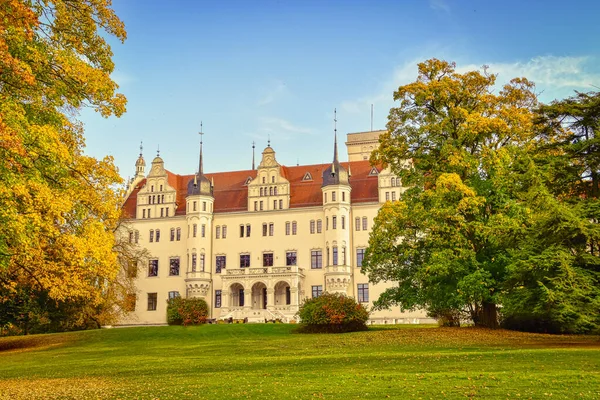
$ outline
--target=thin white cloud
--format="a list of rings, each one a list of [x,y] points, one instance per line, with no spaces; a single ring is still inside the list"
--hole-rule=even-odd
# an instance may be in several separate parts
[[[259,119],[263,125],[261,130],[267,132],[278,132],[292,134],[308,134],[312,132],[312,130],[308,128],[302,127],[295,125],[288,121],[284,119],[271,117],[263,117]]]
[[[448,13],[450,13],[450,7],[448,3],[444,0],[429,0],[429,4],[431,9],[438,11],[442,11]]]
[[[257,106],[263,106],[272,103],[278,99],[287,91],[287,87],[284,82],[277,80],[270,86],[257,102]]]
[[[125,72],[119,70],[115,70],[111,75],[111,79],[116,82],[119,87],[122,87],[136,81],[135,77]]]
[[[548,56],[538,56],[526,61],[504,62],[475,62],[465,63],[457,62],[457,71],[462,72],[474,70],[482,70],[482,65],[487,65],[489,73],[498,75],[496,86],[500,87],[515,77],[524,77],[535,83],[541,101],[546,102],[572,95],[574,90],[588,91],[594,89],[593,85],[600,86],[600,73],[591,71],[588,67],[594,66],[594,61],[590,57]],[[340,109],[350,114],[364,114],[370,109],[370,105],[374,104],[376,109],[387,110],[394,106],[393,94],[401,85],[416,81],[418,71],[417,64],[426,58],[417,58],[397,67],[388,78],[382,79],[381,83],[373,93],[355,99],[343,101]],[[449,62],[452,58],[446,58]]]

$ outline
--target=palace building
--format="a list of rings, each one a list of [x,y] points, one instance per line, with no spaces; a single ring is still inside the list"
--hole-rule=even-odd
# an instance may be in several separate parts
[[[204,297],[210,308],[210,317],[217,319],[231,318],[259,322],[276,319],[293,320],[303,299],[318,296],[325,291],[344,293],[369,306],[389,284],[370,284],[360,268],[375,216],[383,202],[397,200],[403,189],[399,179],[387,170],[371,166],[368,160],[370,153],[378,144],[379,131],[347,134],[348,163],[339,161],[336,134],[334,140],[332,163],[286,167],[277,162],[275,150],[269,145],[263,150],[259,166],[250,170],[204,173],[202,141],[200,145],[198,172],[193,175],[178,175],[168,171],[162,158],[154,158],[146,176],[146,164],[141,152],[136,164],[136,174],[129,184],[124,210],[129,218],[123,233],[131,241],[146,249],[150,256],[137,267],[135,305],[121,324],[165,324],[167,300],[173,296]],[[377,323],[406,323],[431,322],[424,312],[402,313],[398,307],[391,310],[372,312],[371,321]]]

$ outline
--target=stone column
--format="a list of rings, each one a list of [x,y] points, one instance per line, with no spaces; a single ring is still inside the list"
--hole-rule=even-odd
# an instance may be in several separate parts
[[[268,310],[272,310],[275,306],[274,291],[275,293],[274,288],[267,288],[267,308]]]
[[[245,310],[249,310],[252,309],[252,289],[250,288],[246,289],[244,289],[244,308]]]
[[[299,299],[298,295],[299,295],[297,287],[292,287],[290,288],[291,300],[291,304],[290,304],[293,309],[297,308],[299,304]]]

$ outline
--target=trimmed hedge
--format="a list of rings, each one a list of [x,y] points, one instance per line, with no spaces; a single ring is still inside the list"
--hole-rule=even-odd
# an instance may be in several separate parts
[[[180,297],[176,297],[168,300],[167,311],[167,321],[169,325],[184,325],[182,326],[203,324],[207,322],[208,316],[208,306],[206,301],[201,298],[193,298],[185,299]]]
[[[353,298],[337,293],[329,293],[325,292],[319,297],[305,300],[301,306],[298,314],[302,323],[299,332],[318,333],[337,333],[367,330],[366,322],[369,317],[369,313],[363,305],[356,302]]]

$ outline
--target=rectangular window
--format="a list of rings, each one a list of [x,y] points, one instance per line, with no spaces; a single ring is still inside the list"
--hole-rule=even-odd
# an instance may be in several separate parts
[[[220,239],[220,226],[216,226],[216,231],[215,229],[216,235],[216,239]]]
[[[240,225],[240,237],[243,238],[244,236],[245,229],[244,225]]]
[[[161,218],[164,217],[164,208],[159,209],[161,210],[160,214]]]
[[[269,225],[269,236],[273,236],[274,234],[274,225],[275,224],[271,223]]]
[[[263,256],[263,265],[264,267],[268,267],[273,266],[273,253],[264,253]]]
[[[250,267],[250,254],[241,254],[240,257],[240,268],[246,268]]]
[[[137,244],[139,241],[139,231],[136,230],[135,233],[135,243]]]
[[[226,239],[227,233],[227,226],[225,225],[223,225],[222,230],[222,238],[225,239]]]
[[[181,228],[177,228],[176,231],[176,241],[180,241],[181,237]]]
[[[267,224],[265,223],[263,223],[263,236],[267,236]]]
[[[357,249],[356,252],[356,258],[357,266],[360,267],[362,266],[362,261],[363,263],[365,249]]]
[[[215,308],[221,308],[221,303],[222,299],[221,290],[216,290],[215,293]]]
[[[315,232],[315,220],[311,220],[310,223],[310,234],[314,234]]]
[[[156,242],[159,242],[160,238],[160,231],[158,228],[156,231]]]
[[[197,235],[197,224],[193,224],[193,237],[196,237]]]
[[[360,226],[361,228],[360,221],[360,217],[356,217],[355,220],[355,229],[356,231],[360,231]]]
[[[329,228],[329,219],[330,218],[326,217],[326,230],[330,229]]]
[[[327,203],[327,193],[324,193],[324,203]]]
[[[320,219],[318,220],[317,221],[317,233],[321,233],[322,231],[322,220]]]
[[[142,218],[146,218],[146,209],[143,209],[142,212]]]
[[[256,201],[254,201],[254,211],[257,211],[258,209],[258,202]]]
[[[277,209],[277,200],[273,200],[273,208],[276,209]]]
[[[333,261],[333,265],[338,265],[338,247],[336,246],[335,245],[332,249]]]
[[[197,209],[197,202],[195,201],[193,201],[193,211],[196,211]]]
[[[202,253],[200,255],[200,271],[203,272],[205,271],[205,255],[206,254]]]
[[[290,231],[291,225],[290,227],[290,222],[286,222],[285,225],[285,233],[286,235],[290,235]]]
[[[332,229],[337,229],[337,216],[332,216]]]
[[[167,217],[169,217],[169,208],[165,208],[166,216]]]
[[[197,255],[196,253],[192,253],[192,272],[196,272],[197,268]]]
[[[392,201],[396,201],[396,192],[394,192],[396,191],[392,192]]]
[[[297,252],[295,251],[289,251],[291,252],[286,252],[286,266],[293,266],[297,265]]]
[[[154,230],[150,230],[149,235],[149,242],[153,242],[154,240]]]
[[[320,297],[323,291],[323,286],[321,285],[316,285],[312,286],[312,298],[315,298]]]
[[[149,261],[148,276],[150,277],[154,277],[158,276],[158,259],[151,259]]]
[[[172,257],[174,258],[170,258],[170,264],[169,275],[172,276],[178,276],[180,273],[180,261],[179,257]]]
[[[292,223],[292,235],[296,235],[297,233],[297,223],[298,222],[294,221]]]
[[[368,284],[358,284],[357,286],[358,302],[361,303],[368,303],[369,301],[369,291]]]
[[[341,229],[345,229],[345,216],[341,216]]]
[[[362,220],[362,228],[363,230],[367,230],[367,217],[363,217]]]
[[[175,239],[175,230],[176,229],[172,228],[170,230],[170,241],[174,241]]]
[[[135,278],[137,277],[138,265],[137,260],[129,260],[129,262],[127,264],[127,276],[130,278]]]
[[[389,192],[385,192],[385,200],[388,201],[390,200],[390,194]]]
[[[260,201],[259,203],[260,207],[260,211],[264,210],[263,209],[263,201]]]
[[[252,225],[248,224],[246,226],[246,237],[250,237],[251,233],[251,226]]]
[[[206,233],[206,226],[207,225],[203,224],[201,226],[201,237],[205,237]]]
[[[204,200],[202,204],[203,208],[202,206],[203,210],[201,211],[206,211],[206,203]]]
[[[283,200],[280,199],[279,202],[279,209],[282,209],[283,207]]]
[[[332,201],[335,202],[336,200],[336,192],[334,192],[336,191],[332,192]]]
[[[148,311],[155,311],[157,308],[157,293],[148,293]]]
[[[151,209],[148,209],[147,212],[147,217],[150,218],[151,218]]]
[[[177,291],[169,291],[168,294],[168,298],[171,299],[177,298],[180,297],[180,293]]]
[[[311,253],[311,269],[322,269],[322,250],[312,250]]]
[[[345,192],[342,192],[342,201],[345,201]]]
[[[239,306],[242,307],[244,306],[245,302],[245,300],[244,289],[239,289],[238,294],[238,298]]]
[[[219,255],[221,256],[216,256],[216,273],[221,273],[222,269],[225,269],[226,267],[226,256],[224,255]]]

